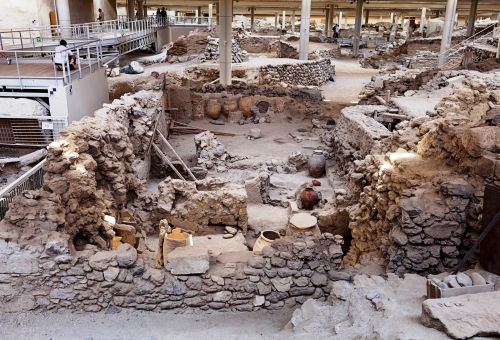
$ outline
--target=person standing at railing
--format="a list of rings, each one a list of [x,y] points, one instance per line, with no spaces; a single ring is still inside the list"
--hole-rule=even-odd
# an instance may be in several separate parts
[[[104,14],[101,8],[98,9],[98,14],[97,21],[100,22],[101,26],[102,24],[102,23],[104,20]]]
[[[75,58],[73,54],[69,48],[68,50],[67,43],[64,39],[60,41],[60,45],[55,48],[55,50],[54,59],[53,59],[58,71],[62,71],[64,67],[66,70],[69,64],[69,70],[74,70],[75,68],[74,66]]]
[[[166,24],[167,17],[167,13],[164,6],[163,8],[162,6],[161,15],[161,24]]]
[[[156,15],[156,20],[158,24],[160,22],[161,14],[160,8],[157,8]]]

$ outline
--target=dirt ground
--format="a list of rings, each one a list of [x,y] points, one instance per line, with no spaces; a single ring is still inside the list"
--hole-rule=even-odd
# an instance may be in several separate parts
[[[290,319],[293,310],[283,309],[279,311],[237,312],[166,311],[162,313],[158,313],[122,310],[118,313],[109,314],[105,313],[76,313],[64,312],[56,313],[4,314],[0,315],[0,340],[67,340],[71,339],[80,340],[161,340],[220,339],[294,339],[292,331],[281,331]]]

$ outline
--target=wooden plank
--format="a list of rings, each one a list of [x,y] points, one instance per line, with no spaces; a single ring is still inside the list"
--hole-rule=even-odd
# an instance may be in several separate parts
[[[152,144],[153,147],[157,153],[172,169],[177,175],[179,178],[185,181],[186,181],[185,179],[178,171],[172,163],[164,153],[159,148],[156,144]]]

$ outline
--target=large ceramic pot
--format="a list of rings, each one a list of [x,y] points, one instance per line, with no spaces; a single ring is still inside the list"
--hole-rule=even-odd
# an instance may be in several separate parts
[[[319,199],[319,195],[318,194],[312,187],[309,186],[304,189],[300,195],[300,200],[302,205],[302,209],[309,210],[313,210]]]
[[[262,231],[259,237],[256,241],[253,248],[253,252],[261,252],[264,247],[269,246],[271,245],[273,241],[280,238],[280,236],[278,232],[270,230],[265,230],[263,231]]]
[[[218,119],[220,116],[222,107],[218,100],[214,99],[209,99],[206,105],[206,109],[205,111],[207,116],[212,119]]]
[[[314,150],[313,154],[309,157],[308,161],[308,165],[309,175],[314,178],[318,178],[322,176],[325,172],[326,166],[326,159],[321,150]]]
[[[239,102],[239,108],[243,116],[243,117],[248,118],[252,116],[252,110],[251,110],[253,105],[252,102],[252,98],[250,97],[242,97]]]
[[[233,98],[234,99],[226,99],[223,105],[223,111],[225,116],[228,117],[230,114],[238,109],[238,105],[237,100]]]

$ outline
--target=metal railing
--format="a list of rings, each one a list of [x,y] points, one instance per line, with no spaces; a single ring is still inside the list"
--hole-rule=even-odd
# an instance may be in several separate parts
[[[0,219],[3,219],[8,209],[10,204],[16,196],[21,194],[27,190],[34,190],[39,188],[43,186],[43,174],[44,176],[43,166],[46,160],[44,159],[27,172],[8,185],[4,188],[0,190]]]
[[[452,63],[456,60],[449,60],[453,56],[463,52],[466,48],[472,46],[479,40],[493,35],[493,32],[491,32],[484,34],[484,32],[490,29],[499,23],[494,23],[487,26],[483,29],[466,39],[455,45],[451,47],[446,51],[442,53],[438,54],[438,61],[441,56],[446,55],[448,61],[440,68],[445,68]]]
[[[49,41],[48,47],[60,39],[88,39],[111,40],[111,44],[131,38],[135,38],[155,32],[158,28],[173,25],[189,25],[212,26],[212,18],[206,17],[197,17],[175,16],[161,17],[151,16],[138,20],[130,20],[125,16],[119,16],[118,19],[113,20],[92,22],[79,24],[63,25],[55,25],[36,27],[4,30],[0,31],[0,50],[9,49],[42,48],[47,46],[46,42]]]
[[[85,40],[82,42],[74,39],[73,42],[68,42],[68,49],[58,52],[56,52],[54,46],[49,50],[0,50],[0,64],[12,65],[12,69],[15,69],[15,75],[6,73],[1,75],[1,79],[8,80],[18,79],[18,87],[24,88],[23,80],[27,79],[58,80],[62,80],[65,84],[69,84],[76,78],[81,79],[86,72],[90,73],[94,70],[101,67],[103,55],[101,43],[99,40]],[[75,59],[75,65],[70,64],[70,60],[66,59],[63,64],[59,69],[54,60],[56,53],[62,53],[67,50],[71,50]],[[40,76],[41,72],[35,72],[27,67],[34,64],[41,65],[50,65],[52,69],[53,74]]]

